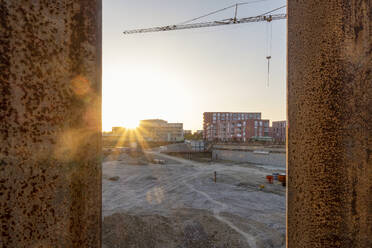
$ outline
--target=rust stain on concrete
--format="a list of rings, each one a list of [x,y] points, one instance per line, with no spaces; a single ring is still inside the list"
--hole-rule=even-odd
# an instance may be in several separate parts
[[[288,168],[287,241],[288,248],[345,247],[372,247],[372,95],[372,38],[371,1],[365,0],[350,1],[344,0],[314,1],[310,0],[302,1],[288,0],[288,118],[289,122],[287,164]]]
[[[101,0],[53,1],[16,1],[0,1],[0,167],[0,214],[1,224],[0,247],[100,247],[101,223],[101,165],[100,160],[101,132]]]

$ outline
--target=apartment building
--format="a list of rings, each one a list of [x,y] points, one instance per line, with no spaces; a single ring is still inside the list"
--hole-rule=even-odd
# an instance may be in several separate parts
[[[286,130],[287,122],[285,121],[273,121],[272,124],[272,136],[275,142],[278,143],[285,143],[286,141]]]
[[[203,130],[197,130],[196,133],[199,134],[203,134]]]
[[[141,134],[144,140],[148,141],[165,142],[175,142],[184,140],[183,129],[183,123],[168,123],[167,121],[159,119],[151,119],[147,120],[141,120],[138,130]]]
[[[203,135],[204,140],[211,141],[217,141],[228,142],[232,141],[241,142],[246,142],[252,139],[259,139],[263,137],[270,137],[270,131],[269,126],[270,120],[261,120],[261,113],[254,113],[238,112],[240,113],[232,112],[206,112],[202,115],[204,120],[203,125],[204,130]]]

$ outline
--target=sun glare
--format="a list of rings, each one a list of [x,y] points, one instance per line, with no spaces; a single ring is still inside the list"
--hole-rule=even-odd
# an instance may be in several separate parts
[[[171,65],[163,66],[163,68],[156,68],[155,66],[143,65],[137,67],[133,66],[120,64],[120,65],[109,64],[104,66],[103,75],[103,130],[110,131],[111,127],[120,126],[127,128],[136,128],[139,124],[139,120],[155,118],[166,118],[164,113],[167,114],[168,119],[176,119],[182,109],[191,105],[190,100],[190,90],[186,86],[186,74],[179,78],[173,73],[169,72]]]
[[[138,126],[138,122],[128,120],[128,121],[123,124],[122,126],[125,127],[130,130],[135,130]]]

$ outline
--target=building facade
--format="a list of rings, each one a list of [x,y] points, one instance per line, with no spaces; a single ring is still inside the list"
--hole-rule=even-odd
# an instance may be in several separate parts
[[[192,135],[192,130],[184,130],[184,135]]]
[[[126,128],[122,127],[112,127],[112,135],[116,136],[120,136],[124,134],[126,132]]]
[[[287,122],[285,121],[273,121],[272,124],[272,136],[275,142],[278,143],[285,143],[286,141],[286,132]]]
[[[184,140],[183,127],[183,123],[169,123],[166,121],[159,119],[151,119],[147,120],[141,120],[138,130],[145,141],[164,142],[175,142]]]
[[[270,121],[261,119],[261,113],[246,113],[224,112],[206,112],[202,115],[204,120],[203,125],[204,130],[203,135],[204,140],[209,141],[216,141],[229,142],[233,141],[238,142],[247,142],[253,139],[262,139],[265,137],[270,138],[270,131],[269,127]]]

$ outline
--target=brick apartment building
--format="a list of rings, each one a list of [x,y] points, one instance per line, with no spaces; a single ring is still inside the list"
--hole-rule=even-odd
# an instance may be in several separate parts
[[[275,142],[278,143],[285,143],[286,141],[286,121],[273,121],[272,124],[272,136]]]
[[[261,113],[245,113],[223,112],[205,112],[203,115],[204,122],[203,123],[203,130],[204,128],[203,136],[204,140],[209,141],[217,141],[228,142],[232,141],[241,142],[246,142],[252,139],[258,139],[269,138],[270,136],[269,120],[261,120]]]

